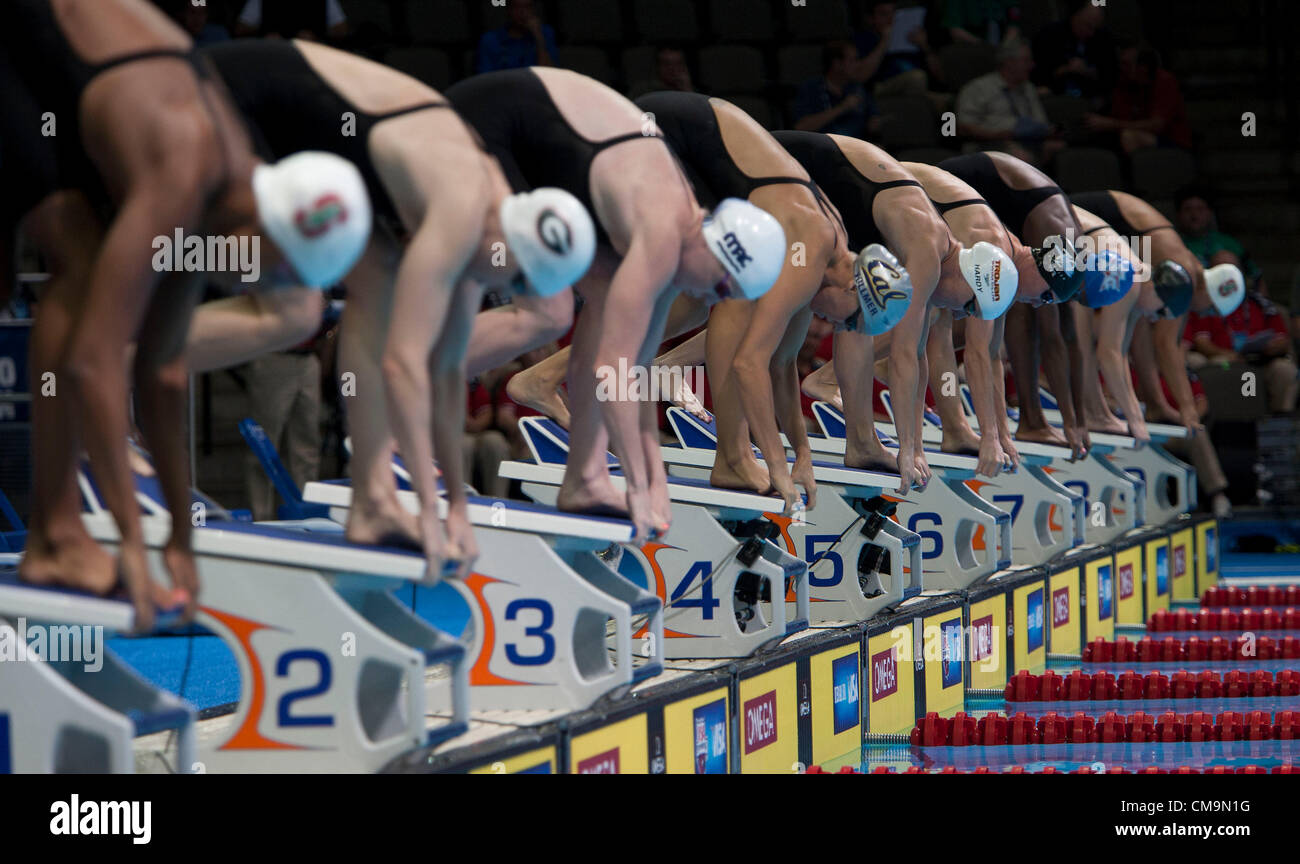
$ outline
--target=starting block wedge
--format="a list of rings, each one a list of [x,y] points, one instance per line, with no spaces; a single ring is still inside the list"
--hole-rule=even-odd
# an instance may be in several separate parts
[[[805,564],[770,541],[761,514],[774,506],[774,499],[749,493],[711,488],[707,483],[675,481],[668,484],[672,510],[672,529],[668,538],[636,545],[628,544],[608,549],[608,563],[624,578],[654,594],[664,603],[664,659],[716,659],[746,657],[808,627],[809,597]],[[534,462],[503,462],[500,475],[521,481],[525,493],[540,503],[554,506],[563,477],[569,436],[552,421],[534,417],[521,419],[520,428],[533,454]],[[624,488],[624,478],[615,472],[610,475],[616,488]],[[727,531],[723,524],[734,525],[735,533]]]

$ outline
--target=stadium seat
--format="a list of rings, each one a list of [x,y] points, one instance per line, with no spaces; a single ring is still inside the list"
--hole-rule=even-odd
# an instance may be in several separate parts
[[[566,40],[583,43],[618,43],[624,39],[624,24],[621,11],[621,4],[608,2],[592,3],[587,0],[559,0],[557,32],[562,33]]]
[[[1196,176],[1195,160],[1189,152],[1176,148],[1156,147],[1136,151],[1131,155],[1133,184],[1138,194],[1146,198],[1171,198],[1179,188],[1195,180]]]
[[[850,35],[850,25],[848,11],[844,0],[808,0],[802,5],[784,4],[786,25],[791,35],[795,40],[824,42],[828,40],[846,38]]]
[[[927,98],[920,96],[882,99],[877,102],[881,116],[880,137],[882,146],[891,153],[898,149],[928,147],[938,143],[938,132],[931,103]]]
[[[411,48],[397,48],[390,51],[384,56],[384,63],[411,76],[436,89],[444,89],[450,84],[452,79],[450,59],[445,52],[437,49],[415,47]]]
[[[373,28],[381,33],[385,40],[392,40],[394,32],[391,10],[388,3],[376,3],[371,0],[341,0],[341,4],[348,23],[353,32],[360,30]]]
[[[733,104],[745,111],[767,130],[771,131],[782,127],[780,112],[769,102],[761,97],[741,95],[727,98]]]
[[[637,87],[652,79],[655,73],[655,46],[635,46],[624,50],[621,57],[621,68],[623,79],[629,89]]]
[[[769,42],[774,38],[774,28],[770,3],[765,0],[710,0],[710,18],[712,25],[712,31],[717,39],[722,41]]]
[[[967,83],[975,78],[995,70],[996,65],[994,48],[986,43],[959,43],[948,44],[939,50],[939,59],[946,79],[953,92],[957,92]]]
[[[1119,159],[1114,152],[1100,148],[1082,147],[1069,147],[1056,155],[1056,179],[1064,191],[1070,193],[1101,189],[1118,189],[1124,186]]]
[[[616,86],[616,77],[605,49],[591,46],[566,45],[560,48],[560,62],[563,67],[595,79],[610,86]]]
[[[412,42],[416,44],[469,44],[472,39],[467,6],[459,0],[405,0],[405,26]]]
[[[1020,28],[1026,37],[1032,40],[1047,24],[1064,19],[1063,3],[1056,0],[1020,0]]]
[[[723,95],[735,93],[756,94],[763,92],[766,82],[766,75],[762,53],[755,47],[736,45],[706,47],[700,52],[699,73],[701,87],[707,92]]]
[[[784,46],[778,52],[778,82],[783,85],[795,87],[822,74],[822,46],[797,44]]]
[[[1106,26],[1113,36],[1126,40],[1137,41],[1143,39],[1142,12],[1137,3],[1116,3],[1107,5],[1105,9]]]
[[[699,36],[694,4],[688,0],[635,0],[634,12],[637,29],[642,39],[651,43],[672,42],[695,42]]]
[[[900,162],[913,162],[932,165],[936,165],[940,162],[959,155],[958,150],[940,147],[920,147],[900,150],[891,154]]]

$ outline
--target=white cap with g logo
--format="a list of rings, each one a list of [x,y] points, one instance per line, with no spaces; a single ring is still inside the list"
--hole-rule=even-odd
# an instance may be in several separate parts
[[[546,187],[509,196],[502,201],[499,211],[500,223],[508,248],[517,261],[533,292],[542,297],[552,296],[571,286],[585,275],[594,258],[596,243],[594,223],[585,206],[573,195],[561,189]]]

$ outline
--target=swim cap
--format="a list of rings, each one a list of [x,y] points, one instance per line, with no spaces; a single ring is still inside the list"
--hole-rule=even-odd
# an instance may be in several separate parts
[[[776,281],[784,265],[786,250],[786,240],[783,228],[771,214],[747,201],[736,198],[726,198],[703,221],[702,231],[710,250],[732,277],[746,299],[755,300],[764,295]]]
[[[552,296],[571,286],[585,275],[594,258],[596,243],[594,223],[585,206],[567,191],[547,187],[506,197],[500,204],[499,217],[502,231],[508,246],[533,292],[542,297]]]
[[[1132,286],[1135,276],[1135,271],[1130,261],[1108,249],[1104,249],[1099,253],[1089,255],[1084,274],[1084,287],[1078,298],[1085,306],[1096,309],[1111,305],[1126,296]]]
[[[879,244],[871,244],[862,251],[854,265],[854,287],[857,293],[865,330],[872,335],[878,335],[888,331],[904,317],[910,304],[913,291],[910,275],[890,250]]]
[[[1170,318],[1177,318],[1186,312],[1190,306],[1193,293],[1193,280],[1184,268],[1176,262],[1167,259],[1157,265],[1154,272],[1153,285]]]
[[[1079,291],[1083,283],[1083,273],[1077,268],[1072,250],[1061,235],[1055,235],[1046,239],[1043,248],[1032,248],[1031,252],[1040,275],[1047,284],[1048,302],[1059,303],[1068,301]]]
[[[1245,297],[1244,278],[1240,268],[1230,263],[1223,263],[1205,270],[1206,285],[1211,299],[1219,315],[1225,317],[1231,314],[1240,306]]]
[[[314,287],[329,287],[340,281],[352,268],[368,243],[372,221],[371,205],[362,176],[351,162],[331,153],[304,151],[270,164],[260,164],[253,171],[251,181],[261,225],[306,285]]]
[[[992,243],[980,241],[970,248],[964,248],[959,253],[959,268],[975,295],[974,300],[967,304],[967,312],[984,320],[994,320],[1002,315],[1014,301],[1018,286],[1018,273],[1010,256]]]

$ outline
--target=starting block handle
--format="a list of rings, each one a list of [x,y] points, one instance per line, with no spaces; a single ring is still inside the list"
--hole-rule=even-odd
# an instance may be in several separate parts
[[[663,604],[655,594],[641,589],[611,569],[593,552],[584,550],[572,555],[568,562],[573,569],[596,588],[627,604],[633,617],[647,616],[645,650],[639,655],[651,661],[637,669],[633,668],[634,651],[632,643],[633,633],[631,627],[619,627],[616,633],[616,669],[621,680],[640,680],[658,674],[662,669],[664,638]]]

